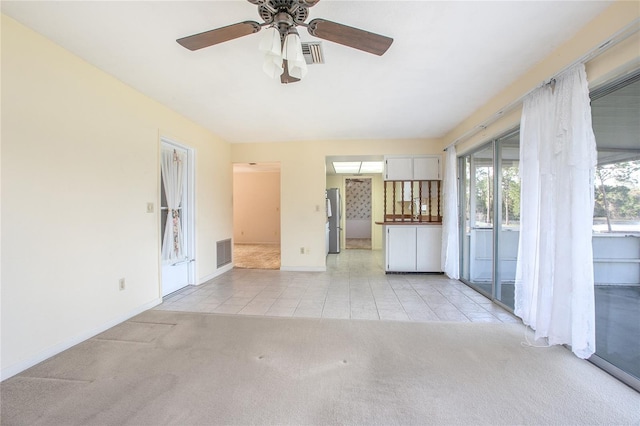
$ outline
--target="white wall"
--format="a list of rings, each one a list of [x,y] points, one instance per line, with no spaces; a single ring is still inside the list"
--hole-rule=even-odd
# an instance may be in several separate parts
[[[209,132],[130,88],[32,31],[2,15],[2,222],[1,357],[2,377],[6,378],[160,301],[159,258],[159,155],[160,137],[165,136],[194,148],[196,153],[196,243],[197,277],[201,281],[216,274],[215,241],[230,237],[232,232],[230,146]],[[126,290],[118,291],[118,279],[126,278]],[[146,213],[147,202],[154,202],[155,213]]]

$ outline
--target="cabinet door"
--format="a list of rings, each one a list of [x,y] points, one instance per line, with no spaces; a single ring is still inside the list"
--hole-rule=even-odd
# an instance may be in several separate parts
[[[437,180],[441,179],[440,166],[440,160],[439,156],[435,156],[431,157],[417,157],[413,159],[413,180]]]
[[[442,236],[442,230],[441,226],[435,225],[427,225],[417,227],[416,244],[416,266],[418,272],[441,272],[441,258]]]
[[[387,158],[385,161],[385,180],[413,180],[413,160],[410,156],[406,158]]]
[[[386,245],[387,271],[402,272],[416,272],[416,226],[409,226],[399,225],[397,226],[387,226]]]

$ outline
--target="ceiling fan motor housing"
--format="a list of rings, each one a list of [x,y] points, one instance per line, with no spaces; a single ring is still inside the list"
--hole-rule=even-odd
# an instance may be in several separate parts
[[[319,0],[247,0],[253,4],[258,5],[258,12],[260,16],[266,24],[275,24],[279,26],[284,24],[291,26],[303,24],[308,17],[308,8],[314,5]],[[289,16],[287,22],[283,21],[281,14],[285,14]]]

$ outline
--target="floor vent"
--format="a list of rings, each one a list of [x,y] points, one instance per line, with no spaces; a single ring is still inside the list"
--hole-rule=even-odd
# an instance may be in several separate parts
[[[217,259],[217,269],[232,262],[232,248],[231,239],[227,239],[225,240],[221,240],[216,243]]]
[[[307,64],[322,64],[325,62],[324,59],[321,42],[302,42],[302,49],[305,60]]]

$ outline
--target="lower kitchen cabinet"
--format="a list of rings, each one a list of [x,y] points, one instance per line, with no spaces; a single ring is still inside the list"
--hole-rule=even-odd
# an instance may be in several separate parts
[[[385,239],[385,271],[390,272],[441,272],[440,263],[441,255],[442,225],[385,225],[383,234]]]

